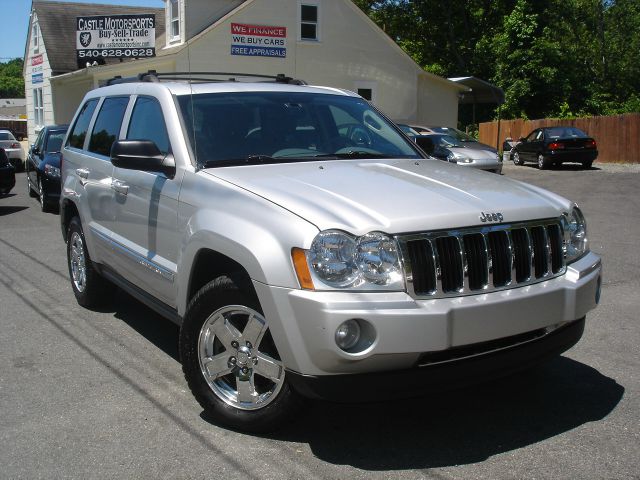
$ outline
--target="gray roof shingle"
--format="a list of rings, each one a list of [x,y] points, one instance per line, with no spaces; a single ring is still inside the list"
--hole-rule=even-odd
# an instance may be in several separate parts
[[[155,14],[156,26],[156,51],[164,47],[165,19],[164,8],[133,7],[113,5],[93,4],[46,0],[34,0],[32,6],[37,15],[43,40],[53,75],[57,75],[73,71],[79,68],[76,56],[76,16],[131,14]],[[118,63],[120,59],[106,59],[106,64]]]

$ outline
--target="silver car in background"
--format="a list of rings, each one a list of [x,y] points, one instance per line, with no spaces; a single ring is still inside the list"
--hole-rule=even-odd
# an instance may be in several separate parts
[[[458,165],[489,171],[500,174],[502,171],[502,159],[499,154],[491,150],[468,148],[451,135],[435,133],[424,133],[416,138],[416,142],[432,156]]]
[[[21,171],[24,169],[25,159],[25,153],[20,143],[10,131],[0,129],[0,147],[4,149],[7,156],[11,164],[15,167],[17,171]]]

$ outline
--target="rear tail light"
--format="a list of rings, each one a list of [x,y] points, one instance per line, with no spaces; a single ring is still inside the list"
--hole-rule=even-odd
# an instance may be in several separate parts
[[[16,142],[10,145],[10,148],[20,148],[20,144]]]
[[[549,150],[553,150],[564,149],[565,147],[566,146],[562,143],[558,142],[553,142],[548,145]]]
[[[589,140],[585,145],[586,148],[591,148],[595,149],[597,146],[596,141],[594,140]]]

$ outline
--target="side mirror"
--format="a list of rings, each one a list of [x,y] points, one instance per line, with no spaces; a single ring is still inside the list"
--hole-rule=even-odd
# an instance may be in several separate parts
[[[525,139],[527,138],[521,137],[519,138],[519,142],[526,143],[527,140]]]
[[[435,147],[435,145],[433,141],[430,137],[421,135],[418,135],[415,140],[416,142],[427,154],[432,155],[434,151]]]
[[[149,140],[119,140],[113,143],[111,150],[111,163],[115,166],[120,168],[152,172],[160,172],[169,177],[173,177],[176,171],[175,162],[173,156],[163,154],[154,142]]]
[[[30,148],[31,153],[35,155],[38,155],[39,153],[38,149],[35,146],[35,144],[32,144]]]

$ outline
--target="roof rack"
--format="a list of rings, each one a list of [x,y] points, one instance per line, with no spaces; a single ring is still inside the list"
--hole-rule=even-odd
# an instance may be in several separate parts
[[[274,75],[266,75],[246,73],[220,72],[158,72],[154,70],[149,70],[148,72],[139,74],[132,77],[126,77],[116,76],[106,81],[103,86],[107,86],[126,83],[143,82],[157,83],[161,81],[176,81],[203,82],[237,82],[239,78],[261,78],[265,81],[273,81],[277,83],[296,85],[307,85],[307,82],[287,76],[283,74]]]

